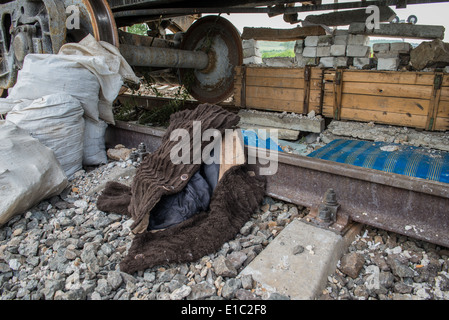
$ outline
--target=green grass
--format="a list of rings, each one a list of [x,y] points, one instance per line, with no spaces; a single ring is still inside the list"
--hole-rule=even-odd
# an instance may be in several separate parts
[[[295,54],[293,49],[286,49],[288,50],[280,51],[266,51],[262,53],[262,58],[282,57],[295,57]]]

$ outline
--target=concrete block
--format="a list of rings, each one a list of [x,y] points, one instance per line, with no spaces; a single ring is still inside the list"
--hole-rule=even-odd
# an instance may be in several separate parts
[[[241,121],[238,125],[239,128],[249,130],[254,130],[258,135],[258,130],[265,130],[269,137],[270,135],[270,131],[273,131],[277,133],[277,139],[292,141],[296,141],[299,137],[300,131],[296,130],[293,130],[276,128],[260,126],[256,126],[242,122]]]
[[[371,49],[371,47],[370,46],[358,45],[348,45],[347,48],[347,53],[346,55],[350,57],[369,57]]]
[[[355,238],[356,234],[361,233],[358,225],[352,229],[343,237],[331,231],[316,227],[299,220],[294,220],[288,225],[281,232],[246,268],[241,271],[240,275],[246,275],[251,274],[254,280],[258,282],[268,293],[275,292],[288,296],[293,300],[313,300],[319,297],[326,285],[328,276],[334,273],[338,262],[345,252],[350,244]],[[304,249],[301,253],[297,253],[298,245]]]
[[[318,46],[316,52],[316,56],[319,57],[327,57],[331,55],[331,47],[329,46]]]
[[[347,45],[348,43],[348,35],[336,35],[334,38],[334,45]]]
[[[261,57],[261,54],[259,48],[252,46],[254,47],[250,47],[243,49],[243,52],[244,58],[248,58],[254,56]]]
[[[251,111],[241,109],[238,114],[241,122],[247,124],[245,125],[260,126],[278,128],[308,132],[320,133],[324,131],[325,123],[323,118],[309,118],[306,116],[302,116],[287,114],[287,115],[276,112]]]
[[[361,34],[371,36],[391,37],[400,38],[428,39],[444,39],[445,28],[444,26],[430,25],[414,25],[406,23],[381,23],[378,29],[374,29],[370,30],[367,29],[365,23],[354,22],[350,24],[349,29],[350,34]]]
[[[297,53],[301,54],[303,52],[304,46],[304,40],[298,40],[295,42],[295,46],[294,49],[295,53]]]
[[[364,35],[358,35],[350,34],[348,37],[348,45],[356,45],[365,46],[369,45],[369,37]]]
[[[323,36],[319,36],[317,46],[329,46],[333,44],[333,37],[330,35],[321,35]]]
[[[335,57],[334,60],[334,64],[335,68],[342,67],[347,67],[348,65],[348,57]]]
[[[336,44],[335,44],[331,46],[330,52],[331,56],[345,56],[346,52],[346,45]]]
[[[324,68],[334,68],[334,57],[322,57],[320,60],[320,66],[322,66]]]
[[[370,66],[370,62],[371,62],[370,58],[363,58],[355,57],[353,60],[353,66],[354,66],[359,69],[369,68],[368,67]]]
[[[313,57],[305,57],[301,54],[297,54],[295,57],[295,62],[296,66],[302,68],[306,66],[307,65],[316,65],[318,64],[317,61],[319,58]]]
[[[396,71],[398,68],[400,63],[400,59],[398,58],[379,58],[378,61],[377,70],[383,70]]]
[[[319,37],[320,36],[307,36],[305,39],[304,43],[306,47],[309,46],[316,46],[318,45]]]
[[[406,42],[394,42],[390,44],[390,50],[393,51],[404,51],[406,52],[411,50],[412,48],[411,44]]]
[[[253,56],[252,57],[244,58],[243,60],[243,64],[262,64],[263,62],[262,58],[261,57]]]
[[[303,56],[306,57],[316,57],[317,55],[317,47],[313,47],[309,46],[311,47],[306,46],[303,51]]]
[[[377,43],[373,44],[373,51],[376,52],[382,52],[389,51],[390,49],[390,43]]]
[[[332,35],[337,36],[345,36],[349,35],[349,30],[339,29],[338,30],[334,30],[334,34]]]
[[[259,48],[259,44],[258,44],[257,40],[251,39],[249,40],[243,40],[243,49],[254,47]]]
[[[399,53],[390,51],[384,51],[382,52],[378,52],[374,53],[374,57],[378,59],[381,58],[399,58]]]
[[[344,67],[348,66],[348,58],[346,57],[323,57],[321,58],[320,59],[320,66],[324,68],[333,68]]]
[[[295,66],[294,59],[289,57],[273,57],[271,58],[266,58],[262,59],[264,64],[271,67],[293,67]]]

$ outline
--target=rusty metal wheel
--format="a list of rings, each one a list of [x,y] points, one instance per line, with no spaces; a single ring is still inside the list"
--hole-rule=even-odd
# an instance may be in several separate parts
[[[207,16],[196,21],[188,30],[185,35],[181,45],[181,49],[193,51],[205,51],[209,56],[209,66],[204,70],[184,69],[180,70],[182,84],[185,85],[191,95],[200,102],[216,103],[224,101],[233,94],[235,67],[243,64],[243,57],[242,40],[238,31],[231,22],[219,16]]]
[[[78,29],[67,30],[67,42],[78,42],[90,33],[99,41],[105,41],[119,47],[119,39],[118,32],[114,17],[107,1],[105,0],[64,0],[64,4],[66,8],[72,5],[76,6],[79,10],[80,15],[80,28]]]

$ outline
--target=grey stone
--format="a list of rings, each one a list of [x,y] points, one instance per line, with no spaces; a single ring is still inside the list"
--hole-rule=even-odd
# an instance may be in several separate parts
[[[253,56],[252,57],[246,58],[243,59],[243,64],[262,64],[263,62],[263,61],[261,57]]]
[[[339,44],[335,44],[331,46],[330,53],[333,56],[345,56],[346,52],[346,45]]]
[[[329,46],[318,46],[316,50],[316,56],[319,57],[327,57],[331,55],[331,47]]]
[[[353,63],[354,66],[360,69],[362,69],[370,67],[371,63],[371,62],[370,58],[354,58]]]
[[[376,43],[374,44],[373,45],[373,51],[376,52],[385,52],[390,50],[390,43]]]
[[[345,45],[345,47],[348,43],[348,35],[336,35],[334,38],[334,42],[333,40],[334,45]]]
[[[192,291],[192,289],[190,286],[184,285],[183,286],[174,290],[170,295],[170,300],[181,300],[189,296]]]
[[[108,282],[112,288],[112,290],[117,290],[123,282],[123,281],[122,277],[119,271],[109,271],[107,275],[107,280]]]
[[[378,59],[377,70],[383,70],[396,71],[398,68],[400,63],[400,59],[398,58],[380,58]]]
[[[212,285],[204,281],[197,284],[194,284],[190,286],[191,290],[190,294],[187,297],[187,299],[192,300],[203,300],[212,296],[216,294],[216,288]]]
[[[431,42],[423,42],[418,46],[410,52],[410,65],[417,70],[421,70],[425,68],[442,68],[449,65],[449,43],[446,43],[438,39]]]
[[[317,47],[305,47],[303,51],[303,56],[307,58],[312,58],[317,56]]]
[[[238,274],[236,269],[233,265],[231,261],[222,256],[219,256],[214,262],[213,267],[214,265],[214,270],[216,275],[224,277],[234,277]]]
[[[306,47],[310,46],[313,47],[318,45],[319,40],[319,36],[307,36],[304,41],[304,43]]]
[[[364,35],[360,35],[350,34],[348,37],[348,45],[364,46],[368,46],[369,44],[369,37]]]
[[[351,252],[351,253],[346,254],[341,258],[340,263],[340,267],[339,269],[345,274],[349,276],[354,279],[357,278],[362,268],[364,263],[364,259],[363,255],[356,253]]]
[[[333,43],[333,36],[329,35],[322,35],[318,37],[318,41],[317,46],[331,46]]]
[[[411,50],[412,48],[411,44],[406,42],[394,42],[390,44],[390,51],[403,51],[407,52]]]
[[[235,294],[238,289],[240,289],[242,284],[240,279],[236,278],[231,278],[226,281],[225,284],[222,289],[221,293],[222,297],[226,299],[230,299],[234,298]]]
[[[347,48],[347,56],[350,57],[369,57],[371,48],[370,46],[358,45],[348,45]]]

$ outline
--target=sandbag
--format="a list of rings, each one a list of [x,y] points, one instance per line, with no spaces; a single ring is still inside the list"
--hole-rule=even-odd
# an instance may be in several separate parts
[[[56,157],[63,169],[69,179],[74,173],[82,168],[84,140],[84,126],[83,109],[79,101],[71,96],[66,94],[53,94],[35,100],[30,103],[24,102],[18,104],[6,115],[6,121],[13,123],[30,134],[44,145],[53,150]]]
[[[33,138],[25,131],[19,128],[15,125],[6,121],[0,121],[0,222],[0,226],[6,223],[14,216],[24,212],[41,201],[61,193],[68,184],[67,178],[62,168],[56,158],[52,150],[41,144],[37,139]]]
[[[98,109],[100,85],[97,77],[74,57],[61,55],[41,54],[28,54],[25,58],[23,67],[18,73],[18,78],[16,84],[9,92],[9,99],[17,100],[24,99],[35,100],[47,95],[56,94],[68,94],[79,100],[84,110],[84,115],[94,120],[99,120],[99,113]],[[91,64],[101,64],[101,58],[91,57]]]
[[[85,120],[84,141],[83,164],[89,166],[93,166],[107,163],[107,157],[105,145],[105,132],[107,128],[107,124],[103,121],[93,121],[87,118]]]
[[[62,46],[58,54],[79,63],[96,75],[98,81],[100,85],[99,118],[110,124],[115,124],[112,112],[112,103],[117,97],[125,81],[137,84],[141,81],[135,74],[133,70],[121,54],[118,48],[104,41],[98,41],[90,34],[78,43],[68,43]]]

